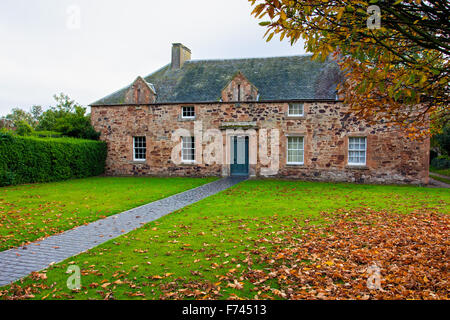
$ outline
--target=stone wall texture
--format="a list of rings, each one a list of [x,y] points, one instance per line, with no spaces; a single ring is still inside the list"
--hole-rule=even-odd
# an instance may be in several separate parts
[[[229,165],[218,163],[176,164],[172,161],[172,151],[179,141],[172,138],[176,129],[188,129],[194,136],[194,124],[201,122],[202,131],[213,129],[222,133],[224,148],[228,148],[224,123],[252,123],[250,128],[257,135],[249,139],[258,145],[262,143],[258,134],[264,130],[278,129],[279,134],[279,169],[276,173],[276,177],[294,178],[316,181],[345,181],[349,182],[395,184],[399,183],[428,184],[429,156],[429,140],[415,141],[410,140],[400,132],[383,124],[368,125],[348,113],[346,107],[340,102],[318,102],[304,103],[304,117],[287,117],[288,103],[283,102],[227,103],[219,103],[187,104],[108,106],[93,106],[91,117],[94,128],[101,133],[101,139],[108,143],[108,154],[106,171],[108,175],[208,176],[226,176],[229,172]],[[348,145],[349,137],[367,137],[367,158],[366,165],[357,167],[348,165]],[[287,138],[290,134],[304,136],[304,165],[287,165]],[[133,162],[133,136],[145,136],[147,141],[147,158],[145,162]],[[250,176],[265,176],[267,164],[258,157],[250,154]],[[188,120],[181,118],[182,106],[195,106],[196,118]],[[202,158],[199,146],[207,147],[207,140],[196,139],[197,159]]]

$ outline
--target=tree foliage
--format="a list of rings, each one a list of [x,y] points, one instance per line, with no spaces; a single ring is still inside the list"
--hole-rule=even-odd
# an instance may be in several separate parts
[[[43,110],[42,106],[37,105],[33,105],[35,106],[32,106],[29,113],[31,114],[33,122],[34,122],[34,127],[36,127],[39,122],[39,120],[43,112]]]
[[[21,120],[17,122],[16,127],[16,133],[21,136],[30,136],[33,132],[34,131],[30,124],[27,122],[23,120]]]
[[[62,93],[53,97],[57,104],[44,112],[42,107],[37,105],[33,106],[28,112],[18,108],[12,110],[12,112],[0,120],[0,128],[15,129],[17,134],[22,135],[31,135],[30,127],[40,132],[46,131],[53,132],[58,132],[65,136],[70,137],[97,140],[100,134],[94,130],[91,124],[89,115],[86,115],[86,109],[73,100],[67,95]]]
[[[433,138],[433,140],[435,140],[437,146],[441,154],[447,155],[450,156],[450,125],[448,125],[443,129],[442,133],[436,134]]]
[[[285,37],[293,44],[302,38],[304,41],[306,50],[313,53],[313,58],[320,58],[324,59],[332,54],[347,77],[339,87],[340,95],[355,113],[370,122],[377,122],[382,119],[387,123],[402,126],[415,136],[428,134],[430,130],[429,121],[433,132],[440,132],[450,119],[449,104],[449,87],[450,21],[450,6],[447,0],[426,1],[418,0],[372,0],[368,1],[350,0],[295,1],[291,0],[249,0],[254,7],[253,15],[260,19],[268,17],[270,21],[264,21],[259,24],[267,28],[266,36],[268,42],[277,34],[282,41]],[[371,22],[378,17],[373,12],[374,8],[379,10],[381,17],[379,28]]]
[[[99,134],[94,129],[91,124],[89,115],[86,115],[86,109],[72,100],[66,94],[61,93],[60,95],[55,95],[54,98],[58,104],[46,111],[40,116],[39,121],[38,129],[42,131],[52,131],[61,132],[64,136],[88,139],[93,139],[95,140],[99,138]]]
[[[12,109],[11,113],[2,118],[1,125],[2,128],[14,128],[24,122],[29,124],[31,126],[32,122],[33,124],[33,119],[31,114],[19,108],[15,108],[13,109]]]

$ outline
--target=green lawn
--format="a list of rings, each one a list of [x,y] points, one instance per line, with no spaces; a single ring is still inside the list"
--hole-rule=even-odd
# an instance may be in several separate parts
[[[79,226],[156,200],[197,187],[205,183],[212,182],[216,178],[150,178],[146,177],[138,178],[127,178],[95,177],[54,183],[26,185],[0,188],[0,251],[29,242]]]
[[[365,210],[384,210],[401,214],[423,211],[449,214],[450,192],[445,189],[437,189],[408,186],[383,186],[264,180],[250,180],[160,219],[128,234],[108,242],[85,253],[51,267],[46,272],[26,278],[19,286],[6,287],[0,293],[3,297],[24,296],[37,299],[145,299],[178,298],[172,292],[181,287],[186,297],[205,297],[219,294],[220,298],[240,297],[253,299],[257,295],[262,298],[277,297],[273,290],[263,293],[253,291],[255,285],[245,280],[239,281],[239,275],[250,268],[264,268],[257,260],[261,250],[272,250],[273,243],[291,237],[305,225],[319,226],[325,223],[323,212],[337,214],[353,210],[358,214],[364,214]],[[72,292],[65,286],[69,275],[65,272],[70,265],[78,265],[82,271],[82,289],[78,292]],[[276,289],[276,281],[268,279],[264,284]],[[247,258],[249,254],[255,257],[251,265]],[[232,276],[237,278],[237,282],[226,281]],[[308,259],[300,257],[300,262],[310,263]],[[266,239],[272,239],[265,244]]]

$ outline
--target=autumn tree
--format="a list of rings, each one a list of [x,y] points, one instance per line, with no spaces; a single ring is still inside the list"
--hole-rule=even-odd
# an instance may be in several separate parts
[[[412,136],[423,135],[430,133],[429,119],[431,119],[431,130],[438,133],[450,121],[449,102],[449,93],[450,15],[450,6],[447,0],[428,1],[416,0],[385,1],[381,0],[362,1],[358,0],[317,0],[313,1],[273,0],[249,0],[254,8],[252,15],[259,19],[265,19],[259,24],[267,28],[266,37],[268,42],[277,34],[282,41],[285,37],[293,44],[302,38],[307,51],[313,53],[313,58],[325,59],[331,55],[336,60],[345,76],[345,81],[338,87],[340,95],[353,112],[369,122],[381,121],[406,128]]]

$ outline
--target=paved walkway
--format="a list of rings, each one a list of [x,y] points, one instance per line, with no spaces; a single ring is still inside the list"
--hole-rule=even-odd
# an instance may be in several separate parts
[[[434,179],[430,176],[429,181],[429,187],[440,188],[450,188],[450,184],[445,183],[441,181]]]
[[[166,215],[224,190],[246,179],[241,177],[231,177],[222,179],[170,197],[156,201],[146,205],[70,230],[23,247],[0,252],[0,286],[3,286],[27,276],[32,272],[47,268],[50,264],[59,262],[95,247],[105,242],[129,232]]]
[[[450,177],[448,176],[447,176],[440,174],[432,172],[429,172],[430,175],[432,175],[443,178],[448,179],[450,179]]]
[[[430,177],[430,181],[429,185],[432,187],[446,188],[450,188],[450,184],[432,178],[434,176],[450,180],[450,177],[436,173],[432,172],[429,172]]]

